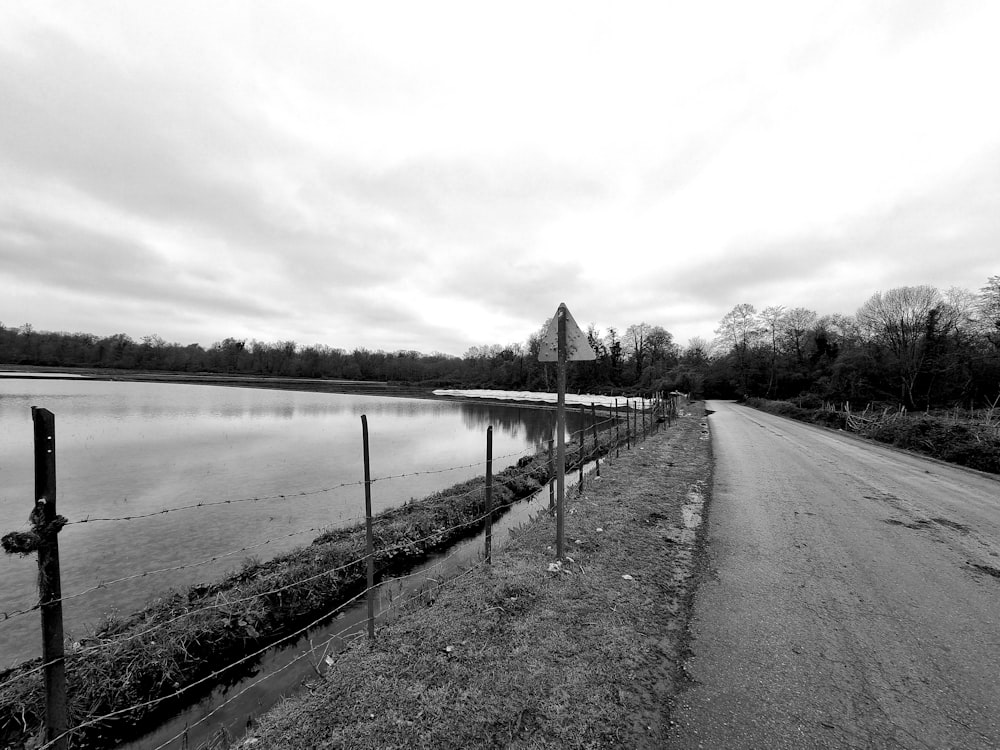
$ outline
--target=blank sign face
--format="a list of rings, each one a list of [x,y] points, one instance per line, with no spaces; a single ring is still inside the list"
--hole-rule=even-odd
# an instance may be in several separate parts
[[[565,305],[559,305],[565,314],[567,361],[584,361],[596,359],[596,354],[591,347],[586,335],[580,328]],[[559,309],[548,323],[540,344],[538,360],[544,362],[553,362],[558,361],[558,325]]]

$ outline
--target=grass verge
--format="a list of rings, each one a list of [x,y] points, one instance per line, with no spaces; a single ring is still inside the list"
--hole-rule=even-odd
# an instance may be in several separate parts
[[[996,423],[985,425],[973,419],[959,419],[946,413],[942,414],[888,412],[881,417],[858,423],[860,427],[853,429],[846,413],[825,408],[805,408],[787,401],[775,401],[759,398],[748,398],[746,404],[755,408],[801,421],[854,432],[867,438],[944,461],[986,472],[1000,474],[1000,434]]]
[[[710,442],[702,438],[702,408],[603,465],[601,479],[588,479],[583,494],[567,493],[566,560],[553,567],[555,523],[545,512],[517,532],[488,566],[482,565],[441,587],[429,607],[426,598],[411,604],[393,621],[380,628],[373,646],[359,640],[337,658],[323,677],[258,720],[255,729],[237,745],[247,750],[287,748],[548,748],[661,747],[669,730],[669,705],[685,677],[682,668],[700,537],[685,524],[707,496],[711,466]]]
[[[219,581],[169,593],[126,618],[110,617],[66,653],[66,671],[70,727],[79,727],[71,736],[72,747],[105,747],[136,736],[212,690],[214,686],[249,673],[257,660],[248,660],[229,670],[225,667],[293,633],[362,591],[366,582],[364,525],[325,533],[308,546],[263,563],[247,561],[242,569]],[[409,567],[480,529],[485,511],[485,479],[478,478],[378,515],[374,524],[376,572],[379,576]],[[0,673],[0,747],[30,747],[40,736],[46,700],[38,658]],[[546,453],[530,456],[494,476],[493,503],[498,515],[511,503],[544,487],[549,475]],[[609,449],[607,434],[596,449],[592,437],[570,457],[585,461]]]

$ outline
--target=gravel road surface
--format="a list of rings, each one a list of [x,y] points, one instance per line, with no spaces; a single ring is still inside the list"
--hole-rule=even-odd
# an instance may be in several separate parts
[[[708,403],[716,470],[708,527],[708,571],[697,596],[687,671],[694,682],[675,700],[670,748],[1000,748],[1000,480],[727,402]]]

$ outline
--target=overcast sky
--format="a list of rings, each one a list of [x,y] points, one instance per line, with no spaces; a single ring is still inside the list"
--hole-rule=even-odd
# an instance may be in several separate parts
[[[621,328],[642,321],[667,328],[681,345],[693,336],[711,337],[721,317],[736,304],[805,306],[821,313],[853,313],[874,291],[915,284],[978,289],[1000,271],[1000,4],[994,0],[815,2],[414,2],[141,2],[0,0],[0,323],[46,330],[159,335],[171,342],[208,344],[226,337],[461,354],[471,345],[523,342],[565,301],[579,323]]]

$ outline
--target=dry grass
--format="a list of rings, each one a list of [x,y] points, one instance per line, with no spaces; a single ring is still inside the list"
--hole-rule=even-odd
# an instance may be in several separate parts
[[[867,407],[860,412],[851,412],[849,404],[841,411],[824,408],[803,408],[786,401],[774,401],[758,398],[749,398],[746,403],[754,408],[798,420],[851,431],[863,437],[959,465],[994,474],[1000,473],[1000,421],[997,416],[997,405],[995,401],[990,404],[990,408],[976,411],[954,410],[943,412],[907,412],[899,407],[874,409]]]
[[[94,722],[73,734],[73,747],[106,746],[115,740],[129,738],[206,693],[216,684],[254,666],[252,662],[214,677],[216,671],[278,640],[350,599],[365,586],[364,526],[334,531],[317,538],[311,545],[263,563],[248,562],[242,570],[222,580],[160,597],[126,618],[110,617],[66,656],[66,669],[71,726]],[[376,571],[381,574],[407,568],[481,528],[485,511],[484,478],[478,478],[377,516],[374,526]],[[31,673],[39,659],[0,673],[0,701],[0,747],[21,747],[39,733],[44,713],[44,694],[40,672]],[[505,505],[538,491],[548,479],[547,456],[543,451],[494,476],[493,507]],[[583,452],[591,456],[595,450],[591,439]]]
[[[681,508],[693,486],[705,493],[710,472],[710,442],[701,439],[700,415],[689,415],[604,467],[601,480],[588,480],[584,494],[569,493],[566,522],[567,556],[559,571],[551,572],[555,525],[546,513],[519,531],[505,548],[495,554],[493,567],[483,566],[441,588],[431,606],[416,604],[378,631],[374,646],[357,641],[320,680],[260,719],[254,733],[239,743],[241,748],[554,748],[661,747],[669,728],[669,705],[681,679],[697,543],[681,535]]]

